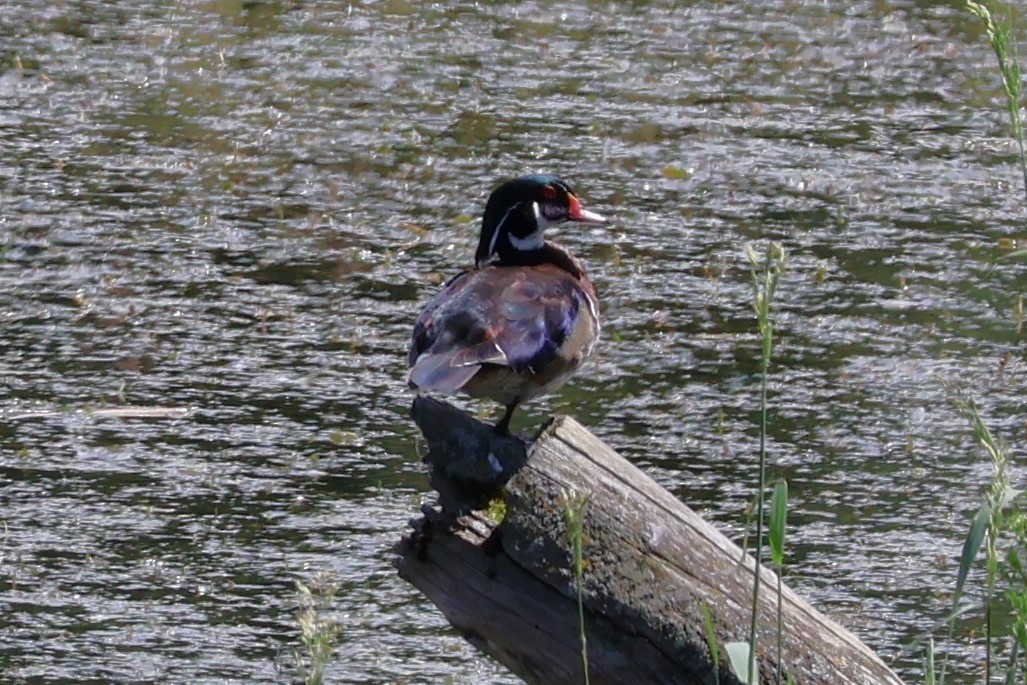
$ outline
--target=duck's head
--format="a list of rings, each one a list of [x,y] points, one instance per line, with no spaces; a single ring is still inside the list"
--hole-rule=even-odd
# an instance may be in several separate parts
[[[504,263],[517,263],[519,256],[542,249],[544,245],[544,231],[550,225],[571,221],[598,224],[608,223],[603,216],[584,209],[568,184],[558,177],[549,175],[529,175],[506,181],[493,191],[487,203],[483,219],[480,240],[475,258],[476,266],[480,268],[493,261]]]

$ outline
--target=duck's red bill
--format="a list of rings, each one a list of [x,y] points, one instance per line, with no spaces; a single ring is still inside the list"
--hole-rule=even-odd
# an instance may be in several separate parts
[[[573,221],[589,223],[603,224],[608,223],[607,219],[601,215],[582,208],[580,202],[574,195],[569,196],[569,205],[568,218]]]

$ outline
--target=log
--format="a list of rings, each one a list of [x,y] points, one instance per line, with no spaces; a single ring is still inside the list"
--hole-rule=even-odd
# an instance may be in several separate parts
[[[547,424],[533,441],[502,436],[450,405],[418,397],[411,412],[430,445],[426,458],[433,487],[440,491],[441,508],[424,507],[424,517],[412,523],[414,531],[397,545],[399,574],[433,601],[457,630],[528,683],[546,685],[583,683],[575,578],[565,516],[568,498],[585,496],[583,589],[590,683],[630,685],[715,683],[741,685],[725,662],[724,643],[749,640],[755,561],[708,523],[570,417],[558,417]],[[798,685],[902,684],[900,678],[855,636],[786,587],[782,591],[783,634],[782,671]],[[763,566],[758,619],[759,682],[772,683],[777,663],[777,577]],[[703,606],[711,616],[722,658],[714,665],[704,630]],[[482,509],[499,496],[505,504],[505,513],[491,520]]]

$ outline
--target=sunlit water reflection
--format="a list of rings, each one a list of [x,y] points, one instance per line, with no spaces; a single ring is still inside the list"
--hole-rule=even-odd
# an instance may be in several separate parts
[[[327,671],[334,682],[516,682],[450,632],[434,608],[394,576],[390,548],[428,494],[402,380],[405,349],[415,310],[445,276],[469,263],[484,199],[497,179],[527,171],[558,171],[597,210],[616,218],[610,229],[564,228],[559,237],[587,262],[604,300],[605,337],[597,361],[559,395],[530,405],[519,426],[527,430],[553,411],[569,412],[738,540],[753,488],[758,364],[744,243],[761,237],[782,240],[792,255],[777,300],[778,344],[772,382],[772,474],[788,477],[792,501],[788,582],[889,657],[946,610],[963,533],[990,474],[950,402],[956,386],[972,391],[993,429],[1016,447],[1025,441],[1024,339],[1013,312],[1026,283],[1023,263],[1001,258],[1024,239],[1022,197],[990,56],[977,27],[948,3],[902,0],[856,2],[406,3],[53,3],[13,0],[0,12],[0,375],[0,616],[0,670],[8,681],[287,681],[298,640],[295,582],[322,574],[338,584],[339,647]],[[184,417],[140,419],[90,415],[85,409],[123,405],[187,408]],[[981,657],[965,638],[957,649],[957,664]],[[909,681],[918,678],[918,656],[897,661]]]

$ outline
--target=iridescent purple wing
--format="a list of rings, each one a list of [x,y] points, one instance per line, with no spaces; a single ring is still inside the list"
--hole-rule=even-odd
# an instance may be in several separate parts
[[[411,369],[407,378],[411,386],[445,392],[455,392],[468,382],[484,364],[507,366],[518,372],[538,373],[559,356],[562,345],[575,328],[584,297],[574,280],[558,269],[494,267],[462,274],[452,281],[428,304],[416,323],[409,358]]]

